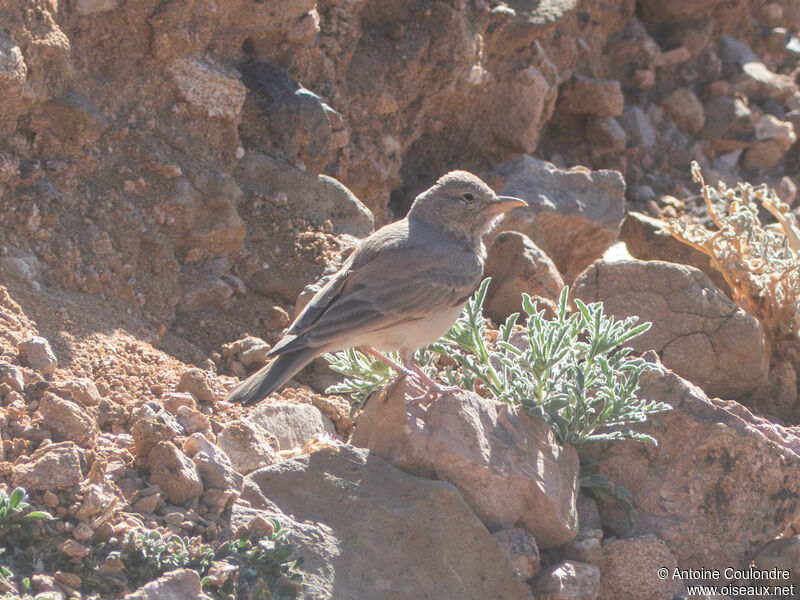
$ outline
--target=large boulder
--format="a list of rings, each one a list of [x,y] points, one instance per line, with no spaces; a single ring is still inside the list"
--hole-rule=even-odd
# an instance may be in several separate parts
[[[539,547],[546,548],[564,543],[574,537],[578,532],[577,498],[578,454],[572,446],[559,446],[549,426],[544,421],[509,406],[465,391],[441,395],[425,409],[417,403],[408,403],[403,379],[399,384],[389,388],[384,396],[371,400],[357,422],[353,443],[366,447],[405,471],[451,482],[457,487],[467,502],[486,525],[493,530],[519,526],[533,534]]]
[[[612,481],[629,489],[636,512],[633,517],[637,535],[654,534],[666,544],[681,568],[720,569],[745,566],[759,548],[786,530],[800,515],[800,440],[791,431],[755,416],[738,403],[710,399],[698,388],[656,363],[656,370],[645,373],[641,380],[640,397],[671,404],[673,410],[652,416],[640,429],[657,439],[657,446],[628,440],[589,448],[589,456],[599,461],[601,471]],[[626,534],[631,526],[617,504],[598,502],[605,528]]]
[[[653,323],[650,330],[629,342],[637,353],[654,349],[667,367],[701,387],[709,395],[733,398],[739,398],[758,389],[767,379],[769,364],[765,333],[758,321],[740,308],[714,285],[704,273],[692,267],[659,261],[622,260],[614,262],[597,261],[575,280],[573,296],[585,302],[603,301],[606,312],[618,318],[633,316]]]
[[[242,499],[248,501],[252,508],[241,507],[239,503],[233,506],[232,526],[254,520],[253,507],[278,520],[290,533],[290,540],[300,547],[298,554],[303,556],[304,597],[310,599],[359,600],[376,596],[399,600],[429,597],[434,589],[437,598],[459,600],[482,599],[531,600],[527,588],[515,573],[505,553],[472,512],[454,487],[446,483],[422,479],[402,472],[365,450],[343,445],[337,452],[318,452],[282,462],[255,472],[245,478]]]

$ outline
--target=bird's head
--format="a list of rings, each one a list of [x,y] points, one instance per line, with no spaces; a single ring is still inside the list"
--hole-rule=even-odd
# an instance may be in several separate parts
[[[426,222],[456,236],[477,241],[494,227],[504,213],[516,208],[528,206],[526,202],[517,198],[497,196],[491,188],[478,177],[466,171],[451,171],[442,177],[431,187],[416,198],[408,214],[410,220],[415,219]]]

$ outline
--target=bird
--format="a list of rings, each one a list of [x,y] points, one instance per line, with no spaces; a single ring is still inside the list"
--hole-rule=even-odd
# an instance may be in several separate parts
[[[413,361],[416,350],[437,340],[449,330],[482,280],[486,250],[483,240],[507,211],[530,205],[519,198],[498,195],[479,177],[467,171],[457,170],[441,176],[435,184],[416,197],[404,219],[383,226],[361,241],[339,270],[319,289],[268,354],[273,360],[229,392],[228,401],[249,405],[259,402],[275,391],[317,356],[359,346],[367,353],[389,364],[401,374],[414,378],[433,393],[449,390],[429,378]],[[398,365],[383,353],[398,351],[402,365]]]

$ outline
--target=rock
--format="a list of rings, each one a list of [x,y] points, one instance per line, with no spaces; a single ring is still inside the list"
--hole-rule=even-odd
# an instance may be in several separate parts
[[[163,406],[171,415],[176,415],[179,408],[184,406],[195,410],[197,406],[195,398],[191,394],[184,392],[172,392],[167,392],[162,399]]]
[[[331,222],[334,235],[349,235],[359,238],[369,235],[374,229],[374,217],[368,208],[346,187],[337,180],[325,175],[316,175],[287,165],[262,154],[247,153],[237,164],[237,177],[245,189],[269,197],[274,197],[281,192],[285,193],[292,216],[304,218],[321,227],[327,219]]]
[[[81,467],[82,457],[80,448],[72,441],[46,445],[37,449],[26,463],[17,462],[13,467],[12,483],[14,487],[23,487],[29,492],[49,490],[51,491],[68,490],[77,485],[84,479]]]
[[[199,401],[205,403],[213,403],[216,399],[216,394],[208,379],[208,375],[206,371],[198,368],[191,368],[182,372],[180,378],[179,382],[176,387],[176,391],[189,393]]]
[[[645,23],[662,26],[667,23],[676,23],[687,22],[697,17],[709,15],[717,5],[722,4],[725,0],[673,0],[667,3],[660,2],[656,0],[645,0],[641,1],[642,18]]]
[[[800,535],[791,535],[773,540],[759,550],[753,559],[754,566],[759,569],[766,570],[778,569],[784,571],[789,571],[789,579],[779,578],[768,582],[773,585],[783,586],[790,585],[800,586]]]
[[[232,357],[239,361],[248,372],[254,371],[264,366],[268,362],[267,354],[271,347],[263,340],[254,336],[249,336],[228,345],[223,350],[223,354]]]
[[[632,211],[627,213],[619,233],[619,239],[624,242],[630,255],[639,260],[648,261],[658,260],[692,266],[704,272],[712,281],[717,288],[722,291],[731,299],[732,293],[728,284],[721,272],[712,266],[709,256],[687,244],[681,242],[670,235],[659,234],[662,221],[637,212]]]
[[[59,545],[59,549],[67,558],[85,558],[90,553],[90,549],[83,545],[73,539],[68,539]]]
[[[34,336],[25,339],[19,343],[18,348],[20,360],[45,376],[53,375],[58,365],[56,357],[52,350],[48,341],[42,337],[38,336]]]
[[[496,237],[489,251],[484,268],[484,275],[492,277],[485,304],[485,313],[497,323],[502,323],[510,314],[520,311],[522,292],[556,301],[564,284],[563,279],[549,257],[543,252],[526,235],[512,231],[506,231]]]
[[[577,537],[561,546],[555,551],[560,560],[568,560],[591,564],[596,566],[601,567],[602,555],[601,544],[603,537],[602,529],[582,528]]]
[[[60,396],[70,399],[85,407],[93,407],[98,405],[102,399],[97,388],[92,380],[88,378],[79,378],[53,384]]]
[[[606,147],[613,152],[621,153],[625,150],[627,139],[625,131],[620,124],[618,120],[612,117],[602,119],[594,119],[588,125],[586,133],[589,140],[601,147]]]
[[[176,417],[178,421],[188,433],[192,433],[200,431],[207,432],[211,432],[211,426],[209,418],[200,411],[184,406],[178,408]]]
[[[629,342],[634,351],[641,353],[653,348],[667,367],[701,387],[710,395],[733,398],[739,398],[758,389],[766,380],[769,367],[765,333],[756,319],[742,310],[714,286],[705,274],[692,267],[659,261],[626,260],[614,262],[598,261],[576,279],[572,292],[574,297],[586,302],[603,301],[605,312],[619,319],[637,315],[641,322],[649,321],[653,323],[650,330]]]
[[[95,142],[109,126],[109,122],[97,108],[86,98],[74,90],[70,90],[59,96],[44,103],[42,107],[48,118],[51,131],[63,144],[71,146],[84,146]]]
[[[401,384],[388,388],[383,396],[372,399],[358,419],[352,443],[365,447],[407,472],[448,481],[456,486],[480,519],[491,529],[519,526],[533,534],[540,549],[562,544],[577,534],[577,513],[576,508],[578,461],[577,454],[572,446],[560,447],[546,422],[508,406],[465,391],[442,395],[425,410],[406,403],[405,386]]]
[[[240,490],[242,485],[243,477],[233,469],[230,459],[222,449],[210,442],[201,433],[194,433],[183,443],[183,450],[190,456],[197,467],[203,481],[204,489],[213,488],[225,490],[229,489]]]
[[[747,45],[740,41],[727,35],[722,35],[722,50],[723,64],[728,71],[739,75],[732,88],[732,92],[740,92],[749,98],[761,99],[770,98],[786,103],[797,91],[797,87],[790,75],[782,75],[772,72]]]
[[[160,442],[167,442],[174,441],[178,434],[174,429],[162,421],[156,418],[140,418],[131,426],[130,431],[133,441],[133,450],[136,457],[142,460],[146,460],[149,456],[154,446]]]
[[[624,111],[622,116],[619,121],[626,134],[629,147],[641,146],[648,147],[655,145],[656,141],[655,131],[649,116],[643,110],[636,106],[627,106]]]
[[[28,76],[28,67],[20,47],[14,42],[0,35],[0,85],[5,92],[0,100],[0,133],[6,135],[13,132],[16,128],[18,119],[30,110],[31,98],[32,94],[27,84]]]
[[[746,565],[754,551],[784,531],[800,512],[800,441],[791,431],[754,416],[738,403],[707,398],[698,388],[657,364],[657,370],[643,374],[639,397],[671,404],[673,410],[655,415],[638,428],[658,440],[656,446],[624,441],[587,449],[587,457],[598,459],[601,471],[613,482],[629,490],[635,510],[633,518],[637,535],[654,534],[666,544],[681,566],[701,565],[705,568],[722,570],[733,565]],[[615,505],[598,502],[605,529],[625,533],[630,526],[622,511]]]
[[[380,596],[399,600],[424,598],[434,589],[441,600],[495,597],[507,600],[530,599],[529,592],[514,572],[505,554],[450,484],[417,478],[400,471],[365,450],[343,445],[337,453],[318,452],[292,459],[246,476],[242,498],[269,517],[276,517],[290,532],[290,540],[299,546],[305,562],[298,568],[306,573],[304,593],[308,599],[351,599],[375,597],[377,588]],[[241,521],[235,504],[230,524],[235,530],[238,523],[254,518],[252,508]]]
[[[493,175],[502,180],[501,194],[534,199],[540,204],[553,206],[548,212],[538,212],[534,209],[519,209],[506,216],[500,228],[525,233],[550,257],[566,279],[570,280],[604,252],[616,239],[618,230],[624,216],[624,201],[625,183],[620,172],[608,170],[592,171],[582,166],[563,170],[550,163],[525,156],[499,166],[493,171]]]
[[[42,424],[43,428],[50,430],[55,441],[75,441],[79,446],[89,447],[98,433],[98,428],[94,417],[84,408],[78,404],[58,397],[47,391],[42,397],[40,401],[39,411],[42,416]]]
[[[208,116],[237,120],[246,97],[246,88],[240,80],[241,76],[238,71],[222,62],[195,58],[182,58],[173,63],[168,69],[175,83],[184,99],[191,104],[204,110]]]
[[[678,565],[674,556],[666,545],[656,535],[649,534],[638,537],[623,539],[609,539],[603,546],[602,562],[600,564],[600,585],[597,600],[614,600],[628,597],[652,600],[671,600],[684,592],[684,585],[681,579],[671,577]],[[656,575],[660,569],[667,569],[669,575],[666,579]]]
[[[306,442],[318,436],[328,436],[335,437],[336,433],[332,423],[315,407],[308,404],[296,404],[279,402],[268,404],[264,403],[251,411],[247,418],[261,427],[277,440],[279,451],[302,448]]]
[[[538,574],[531,586],[536,600],[594,600],[597,596],[597,592],[600,580],[600,570],[595,565],[571,561],[565,561]]]
[[[727,152],[745,147],[752,141],[754,134],[754,128],[752,114],[750,109],[740,97],[733,98],[722,96],[712,99],[706,106],[705,111],[706,119],[701,135],[708,140],[714,149],[720,152]]]
[[[180,505],[185,505],[202,494],[203,488],[199,473],[193,462],[171,442],[161,441],[154,446],[148,457],[148,466],[150,470],[150,482],[160,488],[171,502]]]
[[[767,139],[755,143],[746,150],[742,159],[742,164],[745,169],[752,171],[771,171],[776,168],[784,157],[785,153],[779,142],[773,139]]]
[[[111,11],[119,6],[119,0],[73,0],[73,10],[77,15],[86,16],[92,14]]]
[[[279,460],[276,450],[278,445],[276,438],[270,434],[261,426],[247,419],[241,419],[228,423],[218,435],[218,440],[219,445],[229,458],[233,467],[238,473],[246,474],[272,464]]]
[[[705,121],[705,116],[703,106],[695,94],[689,88],[678,88],[662,100],[661,105],[668,116],[681,128],[693,134],[697,133],[703,128]]]
[[[305,88],[282,67],[274,63],[267,63],[254,60],[241,63],[242,81],[247,88],[247,95],[243,109],[243,118],[250,126],[239,131],[246,150],[259,151],[294,164],[301,163],[312,173],[320,173],[331,159],[333,151],[331,113],[337,114],[315,93]]]
[[[224,173],[203,171],[199,173],[192,172],[173,178],[166,182],[165,201],[162,206],[167,216],[165,229],[178,251],[194,252],[202,256],[215,257],[227,256],[242,251],[246,228],[237,211],[237,206],[243,195],[242,190],[236,180]]]
[[[197,571],[190,569],[178,569],[166,573],[155,580],[148,583],[138,590],[124,596],[124,600],[212,600],[211,597],[201,591],[201,580]]]
[[[575,75],[571,80],[562,86],[559,93],[558,110],[566,114],[591,115],[602,117],[614,117],[622,115],[624,104],[624,97],[619,80],[601,80]]]
[[[766,113],[760,115],[756,120],[754,125],[756,137],[759,141],[771,139],[776,142],[783,152],[787,152],[797,140],[795,129],[793,124],[787,121],[783,121],[770,114]]]
[[[19,393],[23,392],[24,384],[22,373],[19,368],[5,361],[0,361],[0,385],[6,384],[13,390]]]
[[[540,556],[534,537],[524,529],[514,528],[505,529],[492,533],[492,536],[506,553],[518,576],[523,579],[528,579],[538,572],[540,567]]]

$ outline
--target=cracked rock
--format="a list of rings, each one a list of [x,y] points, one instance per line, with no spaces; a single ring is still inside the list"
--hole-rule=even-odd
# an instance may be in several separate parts
[[[769,360],[764,330],[756,319],[738,307],[716,287],[704,273],[692,267],[659,261],[624,260],[616,262],[598,261],[577,277],[572,296],[586,302],[603,301],[606,312],[620,319],[632,316],[654,323],[650,330],[629,342],[637,353],[654,349],[667,367],[699,386],[709,395],[730,398],[739,398],[758,389],[768,377]]]

